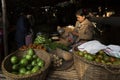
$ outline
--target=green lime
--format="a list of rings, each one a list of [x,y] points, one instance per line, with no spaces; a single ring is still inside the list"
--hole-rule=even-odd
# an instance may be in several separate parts
[[[42,60],[38,57],[36,60],[38,62]]]
[[[21,74],[25,74],[26,73],[26,69],[23,67],[19,69],[19,73]]]
[[[37,65],[37,61],[35,60],[34,59],[31,63],[32,67],[33,66]]]
[[[27,65],[26,68],[27,70],[31,70],[32,69],[32,65]]]
[[[26,71],[25,75],[26,74],[31,74],[31,71]]]
[[[38,72],[40,68],[39,66],[34,66],[32,70],[32,73]]]
[[[20,60],[20,64],[24,66],[26,66],[28,64],[28,60],[25,58],[23,58]]]
[[[30,47],[27,51],[27,54],[33,56],[34,54],[34,50],[31,48]]]
[[[84,53],[80,51],[77,53],[81,56],[84,56]]]
[[[44,67],[44,61],[42,60],[38,62],[37,61],[37,65],[41,67]]]
[[[38,57],[35,53],[33,56],[33,59],[37,59]]]
[[[93,61],[94,60],[94,56],[89,54],[88,56],[87,54],[87,60]]]
[[[14,64],[18,63],[18,57],[16,56],[12,56],[10,59],[11,63]]]
[[[13,70],[18,70],[19,69],[19,65],[18,64],[14,64],[12,67]]]
[[[32,60],[32,56],[30,55],[25,55],[25,58],[28,60]]]

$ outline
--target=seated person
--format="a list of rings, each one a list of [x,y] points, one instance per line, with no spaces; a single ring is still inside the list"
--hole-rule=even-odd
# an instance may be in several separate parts
[[[94,28],[93,23],[88,20],[86,16],[88,16],[87,11],[85,11],[82,9],[81,9],[77,11],[76,14],[77,19],[74,29],[72,27],[72,30],[69,30],[69,27],[61,28],[58,29],[58,31],[62,29],[65,29],[61,31],[63,31],[62,36],[65,42],[67,42],[67,45],[69,43],[68,47],[70,45],[74,45],[75,43],[75,45],[80,43],[80,44],[93,39],[94,37]]]
[[[73,30],[72,34],[74,37],[74,43],[80,43],[78,42],[82,43],[93,39],[94,35],[94,27],[92,23],[92,22],[89,21],[86,16],[89,15],[86,13],[88,12],[83,9],[81,9],[77,11],[76,14],[77,19],[74,30]]]

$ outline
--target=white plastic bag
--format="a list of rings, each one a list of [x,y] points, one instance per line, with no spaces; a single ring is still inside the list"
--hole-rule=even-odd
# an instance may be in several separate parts
[[[86,51],[91,54],[95,54],[99,51],[105,49],[106,49],[106,45],[104,45],[98,41],[96,40],[91,40],[93,41],[89,41],[80,45],[79,47],[78,45],[78,50],[82,51]]]
[[[120,58],[120,46],[116,45],[108,45],[104,51],[105,51],[105,53],[111,56],[115,57]]]

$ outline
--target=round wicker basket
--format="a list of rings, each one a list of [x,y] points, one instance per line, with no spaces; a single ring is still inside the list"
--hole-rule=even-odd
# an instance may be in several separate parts
[[[73,58],[74,56],[74,66],[76,70],[76,72],[77,72],[80,79],[81,80],[120,80],[120,75],[119,77],[120,73],[120,65],[108,65],[100,63],[95,62],[93,61],[89,61],[85,59],[82,57],[81,57],[75,53],[74,52]]]
[[[35,52],[38,56],[39,57],[43,60],[45,61],[45,65],[44,69],[41,70],[35,73],[23,75],[16,75],[9,72],[13,69],[11,68],[12,64],[10,62],[10,57],[13,55],[15,55],[19,57],[19,58],[23,56],[26,52],[27,51],[18,51],[20,50],[16,51],[5,57],[3,61],[2,62],[2,71],[6,78],[6,79],[11,80],[45,80],[49,67],[51,63],[50,55],[46,52],[42,50],[34,50]]]

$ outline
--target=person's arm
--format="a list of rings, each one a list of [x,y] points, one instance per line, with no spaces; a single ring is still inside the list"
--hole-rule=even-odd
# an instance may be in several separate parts
[[[92,39],[93,35],[93,29],[94,28],[90,27],[90,25],[82,25],[85,27],[79,31],[79,39],[89,40]]]
[[[78,36],[79,36],[79,34],[77,30],[78,25],[80,28],[80,24],[79,21],[76,21],[74,30],[72,32],[73,35]]]
[[[79,33],[75,31],[73,31],[72,34],[76,36],[79,36]]]

